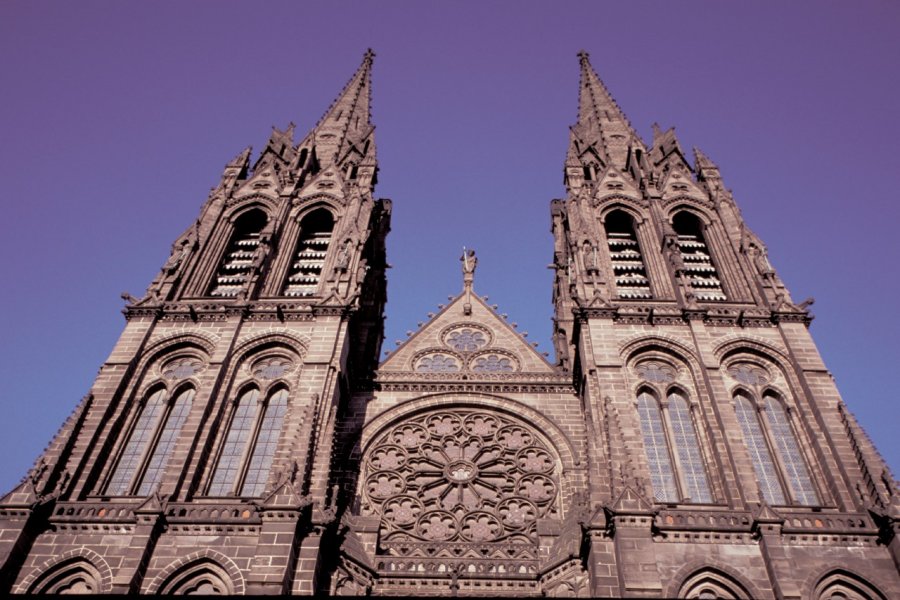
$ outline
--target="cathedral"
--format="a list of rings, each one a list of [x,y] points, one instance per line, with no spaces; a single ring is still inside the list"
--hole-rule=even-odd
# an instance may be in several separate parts
[[[298,143],[293,127],[274,131],[258,157],[246,149],[225,165],[219,181],[141,299],[125,295],[125,328],[89,391],[19,485],[0,498],[0,593],[548,596],[717,599],[884,600],[900,597],[900,495],[889,469],[842,399],[810,336],[808,302],[795,301],[768,258],[765,244],[747,226],[715,163],[697,149],[689,159],[673,132],[655,128],[649,145],[642,140],[581,52],[577,122],[571,127],[564,165],[565,198],[551,201],[554,361],[544,358],[478,291],[477,253],[462,252],[458,293],[381,363],[391,201],[373,196],[379,168],[370,109],[372,51],[319,121]]]

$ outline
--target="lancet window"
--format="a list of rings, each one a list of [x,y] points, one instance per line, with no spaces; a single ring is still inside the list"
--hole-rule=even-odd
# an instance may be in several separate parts
[[[223,256],[211,286],[209,294],[213,296],[224,297],[236,297],[248,284],[258,257],[262,230],[266,226],[267,218],[264,212],[260,210],[252,210],[239,217],[235,223],[234,231]]]
[[[641,249],[635,233],[634,219],[622,210],[615,210],[608,215],[604,223],[617,292],[620,298],[652,298],[650,283]]]
[[[125,495],[132,493],[143,496],[150,494],[161,481],[184,423],[190,411],[195,391],[192,387],[182,388],[171,401],[167,401],[168,393],[164,387],[159,387],[150,393],[142,408],[120,457],[113,475],[107,487],[107,493],[113,495]]]
[[[725,301],[726,297],[699,219],[689,212],[683,211],[676,214],[672,224],[677,236],[677,241],[684,267],[684,272],[697,299],[703,301]]]
[[[211,496],[225,496],[234,494],[246,497],[257,497],[263,493],[274,456],[286,412],[289,393],[286,387],[279,387],[269,394],[265,403],[260,403],[260,388],[252,387],[242,393],[235,405],[208,493]]]
[[[287,296],[305,297],[314,295],[319,285],[332,236],[334,225],[334,220],[330,212],[325,209],[319,209],[307,215],[300,223],[300,232],[295,252],[289,270],[283,293]]]
[[[771,505],[786,505],[792,503],[804,505],[818,505],[819,499],[782,401],[773,392],[765,392],[760,403],[756,402],[747,391],[741,390],[734,395],[736,414],[763,497]]]
[[[662,502],[680,502],[709,503],[713,501],[701,451],[689,404],[682,393],[675,389],[669,391],[667,406],[661,406],[655,394],[648,389],[644,389],[638,394],[637,405],[641,429],[655,500]]]

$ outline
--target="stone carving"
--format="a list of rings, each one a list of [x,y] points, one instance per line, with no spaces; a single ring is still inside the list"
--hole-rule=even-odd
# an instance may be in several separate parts
[[[413,417],[393,427],[378,438],[367,453],[363,482],[364,512],[381,516],[382,537],[389,539],[401,538],[410,542],[472,544],[499,543],[536,544],[536,524],[539,519],[556,516],[560,485],[555,470],[558,461],[552,451],[531,427],[506,416],[482,410],[437,410]]]

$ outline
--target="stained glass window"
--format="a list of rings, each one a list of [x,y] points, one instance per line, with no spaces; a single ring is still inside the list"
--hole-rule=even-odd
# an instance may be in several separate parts
[[[133,429],[122,453],[115,471],[107,487],[107,493],[111,495],[123,495],[128,493],[130,484],[140,463],[143,454],[155,431],[158,417],[164,407],[166,392],[165,388],[159,388],[149,396]]]
[[[431,354],[420,359],[415,370],[418,372],[429,372],[433,373],[450,372],[457,372],[461,369],[459,363],[455,358],[448,355],[440,354]]]
[[[487,344],[487,338],[483,332],[473,328],[464,328],[451,331],[447,336],[446,340],[449,345],[456,350],[469,352],[477,350],[483,347]]]
[[[775,464],[766,442],[764,433],[755,408],[751,400],[742,393],[737,393],[735,397],[735,406],[736,414],[751,461],[760,486],[760,490],[767,503],[774,505],[782,505],[787,504],[782,486],[779,481]]]
[[[252,497],[258,497],[263,493],[279,438],[287,408],[288,390],[283,388],[272,394],[267,403],[255,444],[252,451],[241,491],[241,496]]]
[[[189,413],[195,391],[189,387],[178,394],[164,422],[161,433],[149,461],[140,485],[136,494],[143,496],[150,494],[160,482],[164,473],[182,427]]]
[[[703,462],[699,444],[688,403],[680,394],[672,393],[668,395],[669,405],[668,409],[672,432],[672,436],[679,462],[679,472],[683,485],[685,494],[692,502],[703,503],[713,502]]]
[[[474,364],[471,369],[476,372],[510,372],[515,370],[512,359],[501,355],[491,354],[476,359]]]
[[[252,431],[255,419],[259,406],[259,390],[254,388],[243,393],[235,409],[211,484],[208,494],[212,496],[224,496],[232,493],[241,468],[241,460]]]
[[[646,392],[642,392],[638,397],[638,408],[641,430],[651,478],[651,483],[656,500],[663,502],[677,502],[679,498],[672,464],[668,449],[660,408],[656,398]]]
[[[805,505],[815,505],[819,503],[808,469],[790,425],[786,411],[779,400],[768,394],[765,398],[766,410],[766,417],[773,440],[785,471],[786,479],[793,493],[794,502]]]

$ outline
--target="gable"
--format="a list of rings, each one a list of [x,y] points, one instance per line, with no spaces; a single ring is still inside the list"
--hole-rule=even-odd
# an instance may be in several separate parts
[[[383,372],[466,373],[473,379],[481,375],[521,372],[530,373],[552,373],[556,370],[529,343],[478,296],[474,292],[471,296],[471,313],[465,314],[465,296],[461,294],[423,326],[385,360],[378,369]]]

